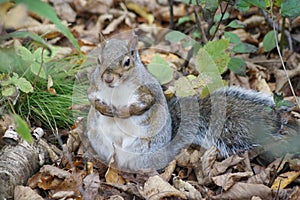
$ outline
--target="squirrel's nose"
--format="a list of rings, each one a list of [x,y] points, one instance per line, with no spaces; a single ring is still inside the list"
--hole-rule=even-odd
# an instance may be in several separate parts
[[[113,75],[107,75],[104,80],[104,81],[108,84],[112,83],[114,79]]]

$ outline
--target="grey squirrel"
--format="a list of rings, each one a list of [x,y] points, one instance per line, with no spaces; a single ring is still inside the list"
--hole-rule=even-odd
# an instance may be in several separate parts
[[[159,82],[149,73],[141,62],[137,48],[138,38],[134,35],[129,41],[122,39],[113,39],[103,42],[100,54],[97,59],[98,63],[90,78],[90,86],[88,90],[88,98],[91,104],[88,119],[86,136],[92,148],[101,160],[112,167],[127,171],[145,170],[151,168],[160,169],[166,166],[179,153],[181,149],[191,144],[197,144],[205,148],[216,146],[219,150],[221,156],[226,157],[252,148],[258,145],[263,145],[265,141],[275,141],[284,135],[279,133],[287,127],[295,133],[300,131],[293,125],[289,126],[282,116],[281,112],[274,109],[274,103],[271,97],[262,93],[235,87],[228,87],[216,90],[206,97],[202,99],[196,96],[180,98],[175,98],[168,103],[166,100]]]

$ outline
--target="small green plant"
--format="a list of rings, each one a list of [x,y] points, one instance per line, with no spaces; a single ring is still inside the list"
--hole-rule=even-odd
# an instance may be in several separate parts
[[[23,118],[28,119],[31,123],[35,123],[54,130],[57,128],[67,128],[74,122],[73,113],[69,108],[72,104],[74,77],[79,69],[80,62],[83,58],[78,43],[67,27],[63,25],[53,8],[48,4],[40,0],[30,1],[32,0],[0,0],[0,5],[8,3],[11,6],[17,6],[20,4],[26,5],[28,11],[45,18],[52,22],[62,34],[66,36],[77,50],[77,55],[67,57],[59,60],[56,56],[60,48],[49,45],[41,36],[29,32],[21,31],[16,31],[0,36],[0,42],[13,38],[30,38],[32,42],[24,46],[19,46],[15,48],[0,48],[0,81],[1,94],[0,94],[1,102],[5,102],[6,108],[12,112],[17,114]],[[0,22],[3,23],[4,28],[11,28],[6,26],[5,20]]]
[[[76,74],[79,69],[79,64],[75,64],[78,60],[78,56],[60,59],[56,59],[56,55],[59,49],[59,48],[50,46],[52,55],[48,55],[48,51],[40,48],[31,51],[23,46],[20,46],[15,49],[15,52],[11,51],[0,50],[0,58],[6,60],[6,62],[0,64],[0,70],[2,73],[0,77],[1,96],[0,97],[6,101],[13,112],[18,114],[22,117],[28,119],[34,123],[41,124],[45,127],[53,129],[57,128],[66,128],[73,124],[73,111],[68,108],[72,106],[72,99],[75,73]]]

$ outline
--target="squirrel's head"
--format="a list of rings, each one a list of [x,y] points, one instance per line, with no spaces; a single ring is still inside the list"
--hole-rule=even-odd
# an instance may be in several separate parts
[[[100,72],[101,76],[101,80],[110,87],[116,87],[121,84],[127,79],[131,76],[132,72],[135,68],[137,66],[135,62],[139,60],[138,55],[137,46],[138,40],[137,36],[133,36],[129,41],[118,39],[111,39],[104,42],[101,47],[101,53],[98,57],[98,65]]]

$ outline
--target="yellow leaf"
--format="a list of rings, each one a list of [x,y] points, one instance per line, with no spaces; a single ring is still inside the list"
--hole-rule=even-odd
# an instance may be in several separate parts
[[[124,178],[119,174],[117,169],[113,168],[108,168],[108,169],[105,175],[106,182],[109,183],[118,184],[123,185],[125,182]]]
[[[154,16],[153,15],[146,12],[145,9],[142,8],[138,5],[132,2],[128,2],[127,4],[126,2],[126,6],[128,9],[133,11],[142,17],[146,19],[147,19],[149,24],[153,24],[154,20]]]
[[[287,172],[282,174],[276,178],[272,186],[270,187],[273,189],[278,189],[276,188],[283,189],[291,183],[300,175],[300,171],[289,171],[291,172]]]

